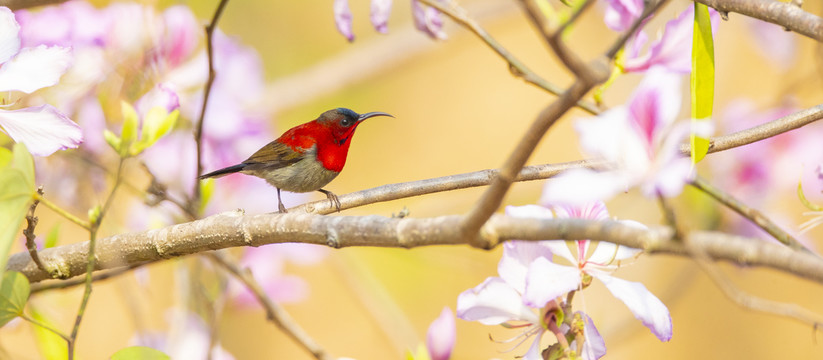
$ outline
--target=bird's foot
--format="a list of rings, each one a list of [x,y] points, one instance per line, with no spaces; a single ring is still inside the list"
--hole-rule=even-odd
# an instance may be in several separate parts
[[[332,206],[336,208],[337,212],[340,212],[341,208],[341,204],[337,196],[333,193],[329,191],[321,189],[318,190],[318,191],[325,194],[330,202]]]
[[[287,213],[287,211],[284,205],[283,205],[281,201],[278,205],[279,211],[279,213]]]

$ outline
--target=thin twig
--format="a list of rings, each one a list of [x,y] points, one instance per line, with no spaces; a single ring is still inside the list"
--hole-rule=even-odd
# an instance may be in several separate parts
[[[62,289],[66,289],[85,284],[85,278],[78,278],[80,277],[66,280],[43,283],[35,283],[31,285],[31,292],[32,294],[44,291]],[[151,262],[147,262],[143,263],[138,263],[104,272],[94,274],[92,281],[96,282],[120,276],[137,268],[148,264]]]
[[[561,38],[563,32],[594,2],[590,0],[584,0],[582,4],[577,8],[573,12],[566,21],[561,24],[550,24],[548,19],[544,16],[538,5],[532,0],[521,0],[521,3],[533,25],[544,38],[555,54],[568,69],[578,78],[591,80],[592,75],[588,66],[570,49],[565,44]]]
[[[204,95],[199,118],[196,124],[194,135],[196,144],[197,160],[197,170],[196,175],[200,175],[203,170],[203,166],[202,155],[203,151],[202,136],[203,127],[207,106],[210,98],[211,90],[216,74],[214,67],[213,42],[213,34],[217,26],[217,24],[229,0],[221,0],[209,24],[205,27],[206,37],[206,43],[208,66],[208,75],[204,90]],[[199,208],[200,196],[200,185],[199,181],[195,181],[193,191],[193,199],[197,208]]]
[[[21,313],[19,316],[20,318],[33,324],[33,325],[41,327],[51,332],[60,337],[68,343],[72,342],[69,337],[63,333],[56,329],[55,329],[48,325],[31,318],[26,315]]]
[[[810,254],[815,254],[777,225],[761,212],[748,206],[728,193],[714,186],[704,179],[697,176],[691,181],[691,185],[709,195],[719,202],[752,222],[760,228],[785,245],[795,250],[803,251]]]
[[[113,201],[115,195],[122,182],[122,175],[125,158],[121,157],[119,160],[114,184],[99,213],[90,222],[89,239],[86,257],[86,265],[85,288],[68,344],[68,360],[74,359],[74,352],[80,325],[86,309],[92,291],[93,273],[95,269],[96,261],[95,249],[97,240],[97,234],[103,219],[107,213]]]
[[[78,217],[77,217],[53,203],[43,196],[36,194],[34,196],[34,200],[42,203],[42,204],[61,216],[81,227],[87,230],[91,230],[91,225],[89,222],[82,220]]]
[[[26,239],[26,247],[32,259],[40,270],[47,271],[40,260],[37,251],[37,245],[35,241],[36,236],[34,231],[39,219],[34,214],[39,201],[35,198],[31,205],[25,218],[27,222],[27,227],[22,231]],[[42,197],[43,193],[43,188],[41,185],[37,190],[37,194]]]
[[[809,108],[805,109],[772,121],[747,129],[730,134],[717,137],[710,139],[710,144],[708,152],[712,153],[726,150],[757,142],[804,126],[819,120],[823,118],[823,104]],[[680,147],[680,153],[688,156],[690,153],[690,145],[687,143]]]
[[[779,25],[787,29],[815,40],[819,42],[823,42],[823,18],[803,10],[799,7],[791,3],[782,2],[774,0],[693,0],[696,2],[702,3],[719,11],[727,13],[733,12],[762,20],[768,22]]]
[[[223,258],[220,254],[214,252],[210,252],[204,255],[225,269],[246,286],[254,295],[263,307],[266,312],[267,319],[272,322],[296,342],[311,354],[315,358],[319,360],[329,360],[334,359],[319,345],[298,325],[280,305],[270,299],[251,274],[248,269],[243,270],[236,265]]]
[[[611,60],[613,60],[626,43],[639,29],[645,22],[645,20],[654,14],[669,1],[667,0],[659,0],[645,7],[639,18],[642,20],[633,22],[629,29],[622,34],[612,45],[606,53],[606,57]]]
[[[532,84],[547,91],[552,94],[557,95],[563,93],[564,89],[540,77],[514,56],[492,37],[475,21],[467,16],[465,10],[461,8],[453,1],[450,2],[450,7],[433,0],[421,0],[419,1],[440,11],[448,16],[481,39],[494,51],[505,60],[506,60],[513,75],[521,78],[528,83]],[[575,106],[591,114],[596,115],[600,113],[599,109],[595,104],[582,100],[578,100]]]
[[[805,324],[812,325],[815,330],[819,330],[823,323],[823,317],[815,313],[794,304],[783,303],[767,299],[760,298],[747,293],[739,289],[728,279],[721,272],[717,264],[713,263],[703,250],[697,248],[693,248],[687,244],[687,248],[691,252],[692,258],[722,291],[727,298],[742,307],[751,310],[774,315],[791,318]]]

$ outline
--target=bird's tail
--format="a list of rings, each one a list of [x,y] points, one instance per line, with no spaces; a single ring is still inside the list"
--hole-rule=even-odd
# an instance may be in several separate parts
[[[200,175],[197,179],[203,179],[215,177],[220,177],[229,174],[238,172],[242,170],[248,165],[243,163],[239,164],[220,169],[206,174]]]

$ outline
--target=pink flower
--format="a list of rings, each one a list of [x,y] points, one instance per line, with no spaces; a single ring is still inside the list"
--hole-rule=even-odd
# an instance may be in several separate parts
[[[376,30],[381,33],[387,33],[388,31],[387,25],[389,17],[391,13],[392,0],[371,0],[371,21]]]
[[[649,71],[630,99],[627,105],[615,107],[594,118],[579,120],[575,125],[584,152],[591,157],[602,158],[614,164],[614,169],[600,172],[584,169],[568,171],[547,182],[541,202],[583,204],[598,200],[604,200],[631,187],[638,186],[646,196],[662,195],[668,197],[678,195],[685,184],[692,176],[690,159],[679,155],[679,145],[689,136],[689,123],[676,124],[675,120],[680,108],[680,76],[656,67]],[[694,130],[704,136],[708,136],[710,124]]]
[[[352,15],[349,7],[348,0],[335,0],[333,6],[335,23],[339,32],[350,42],[354,41],[354,36],[352,28]]]
[[[634,21],[640,17],[644,7],[644,0],[606,0],[607,6],[604,21],[609,28],[616,31],[623,31],[628,29]]]
[[[445,33],[442,29],[443,25],[442,14],[434,8],[422,5],[416,0],[411,0],[412,14],[414,19],[415,27],[429,36],[434,39],[443,40],[447,37]]]
[[[620,246],[605,242],[599,242],[593,252],[589,252],[590,240],[579,240],[571,243],[577,246],[575,254],[570,251],[566,241],[541,241],[553,254],[566,259],[572,266],[562,265],[552,262],[550,258],[537,258],[529,266],[526,277],[526,288],[523,297],[525,303],[534,307],[542,307],[559,296],[583,287],[582,279],[586,276],[590,276],[601,281],[612,294],[626,305],[632,313],[662,341],[670,341],[672,334],[672,327],[670,315],[664,304],[646,289],[641,283],[627,281],[614,277],[609,274],[617,269],[620,262],[635,257],[641,250]],[[552,206],[557,218],[583,218],[597,220],[608,218],[608,213],[603,202],[596,202],[583,207]],[[507,208],[507,212],[515,216],[525,217],[529,214],[528,210],[515,211]],[[645,227],[639,223],[623,220],[629,226]],[[545,213],[533,213],[531,217],[545,217]]]
[[[691,73],[691,57],[694,14],[694,5],[688,5],[687,9],[680,14],[677,18],[670,21],[666,24],[662,37],[651,44],[648,51],[645,55],[640,55],[640,51],[649,39],[645,32],[639,31],[627,46],[626,57],[622,66],[625,72],[635,72],[646,71],[655,66],[661,66],[670,71],[682,73]],[[716,10],[709,8],[712,26],[712,32],[715,33],[719,24],[720,17]]]
[[[432,322],[427,333],[427,347],[432,360],[449,360],[456,340],[456,327],[453,313],[448,307],[444,307],[437,319]]]
[[[19,33],[20,28],[13,13],[7,7],[0,7],[0,91],[19,91],[27,94],[56,84],[72,62],[70,49],[56,46],[48,47],[41,45],[34,48],[22,48]],[[51,105],[43,105],[14,110],[0,109],[0,126],[14,141],[24,143],[32,155],[47,156],[58,150],[77,147],[82,141],[82,135],[79,126]]]

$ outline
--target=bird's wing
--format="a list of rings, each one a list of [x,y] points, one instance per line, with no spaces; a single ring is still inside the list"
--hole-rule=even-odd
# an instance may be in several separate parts
[[[270,169],[277,169],[291,165],[301,160],[301,152],[295,151],[283,143],[277,141],[273,141],[260,149],[242,163],[255,167],[260,166]]]

